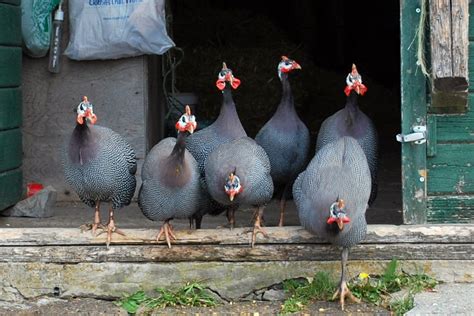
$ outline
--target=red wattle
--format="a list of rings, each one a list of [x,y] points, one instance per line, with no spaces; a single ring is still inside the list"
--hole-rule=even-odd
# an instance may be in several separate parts
[[[351,91],[356,89],[356,87],[359,87],[359,94],[363,96],[367,91],[368,90],[366,86],[363,84],[356,82],[351,86],[348,86],[348,85],[345,87],[344,92],[347,95],[345,96],[349,96],[349,95]]]
[[[219,79],[218,81],[217,79],[216,85],[219,90],[224,90],[226,84],[224,80]]]
[[[344,94],[345,92],[346,96],[349,96],[350,93],[352,89],[353,88],[347,85],[344,90]]]
[[[232,82],[231,85],[233,89],[237,89],[239,86],[241,82],[240,80],[234,77]]]
[[[337,220],[335,218],[331,217],[330,216],[327,220],[327,224],[331,224],[335,222]]]

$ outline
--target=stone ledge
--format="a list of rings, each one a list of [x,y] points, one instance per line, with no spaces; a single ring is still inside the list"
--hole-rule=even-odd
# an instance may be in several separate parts
[[[302,277],[313,277],[318,270],[330,273],[336,280],[340,275],[340,261],[280,261],[278,262],[216,262],[140,263],[118,263],[114,262],[100,263],[61,264],[47,263],[0,263],[0,300],[18,301],[43,296],[53,296],[55,287],[59,288],[60,297],[91,297],[109,299],[120,297],[125,293],[132,293],[140,289],[151,291],[157,287],[178,287],[190,281],[198,281],[206,285],[224,300],[233,301],[242,299],[257,290],[268,288],[287,279]],[[399,260],[399,267],[407,272],[416,273],[423,272],[443,282],[474,282],[474,272],[471,260],[430,260],[426,261],[410,260]],[[348,260],[348,277],[357,276],[361,271],[380,275],[386,267],[389,260]]]

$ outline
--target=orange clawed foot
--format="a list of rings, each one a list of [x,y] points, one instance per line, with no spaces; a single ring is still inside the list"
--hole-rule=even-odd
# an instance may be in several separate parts
[[[116,228],[115,223],[114,216],[114,212],[112,208],[111,208],[109,212],[109,220],[108,224],[104,227],[102,232],[100,232],[97,236],[103,234],[101,233],[107,232],[107,238],[106,243],[107,249],[109,246],[112,238],[112,234],[115,233],[120,234],[118,235],[126,236],[125,233],[120,230]]]
[[[332,297],[333,301],[339,294],[340,298],[341,309],[344,310],[345,297],[347,296],[351,301],[356,303],[360,303],[360,299],[356,298],[349,289],[345,281],[341,281],[339,287]]]
[[[174,234],[172,226],[168,221],[165,221],[158,234],[157,235],[156,240],[158,243],[163,235],[165,235],[164,236],[169,248],[171,248],[171,240],[176,240],[176,236]]]

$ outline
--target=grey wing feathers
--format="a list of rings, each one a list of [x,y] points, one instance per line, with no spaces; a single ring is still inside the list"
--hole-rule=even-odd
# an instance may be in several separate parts
[[[365,213],[370,193],[371,183],[370,171],[362,149],[356,140],[351,137],[343,137],[336,141],[325,145],[318,152],[308,166],[305,172],[301,174],[295,182],[293,190],[301,224],[310,231],[339,245],[348,246],[355,244],[362,239],[366,232]],[[329,207],[338,198],[346,200],[347,213],[351,220],[346,226],[343,231],[335,235],[328,231],[326,221],[329,214]]]

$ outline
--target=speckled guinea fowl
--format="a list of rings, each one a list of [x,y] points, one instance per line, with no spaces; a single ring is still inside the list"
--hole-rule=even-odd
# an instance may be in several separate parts
[[[195,117],[191,113],[190,107],[186,105],[186,111],[180,118],[176,124],[178,135],[176,139],[172,137],[165,138],[152,148],[146,157],[142,171],[142,185],[139,192],[139,207],[147,218],[154,221],[165,221],[156,238],[158,242],[163,235],[169,247],[171,247],[171,240],[175,238],[169,221],[176,218],[188,218],[199,209],[201,196],[200,176],[196,159],[185,149],[185,140],[188,135],[193,133],[196,127]]]
[[[343,137],[338,140],[327,144],[318,151],[304,172],[299,175],[293,186],[293,194],[299,217],[302,226],[309,231],[327,240],[334,245],[342,247],[342,268],[340,285],[333,298],[340,294],[341,309],[344,309],[344,299],[346,295],[357,302],[347,287],[345,277],[346,264],[349,251],[349,248],[357,244],[365,238],[367,227],[365,216],[371,189],[371,177],[369,167],[363,151],[357,140],[351,137]]]
[[[77,108],[77,123],[69,140],[64,161],[64,172],[67,183],[71,186],[85,204],[91,207],[95,207],[95,218],[92,227],[93,235],[101,224],[99,207],[101,202],[110,202],[109,219],[107,226],[102,228],[107,229],[107,246],[110,244],[112,233],[124,234],[115,227],[114,210],[130,204],[136,188],[135,174],[137,169],[136,155],[133,149],[121,136],[110,129],[102,126],[94,125],[97,119],[92,106],[85,96]]]
[[[282,56],[282,60],[278,65],[278,75],[282,84],[282,97],[279,105],[276,111],[269,121],[260,129],[255,138],[256,142],[264,148],[270,160],[271,168],[271,174],[275,187],[283,187],[281,195],[280,206],[280,215],[279,226],[283,226],[285,205],[286,201],[290,194],[292,185],[296,177],[304,168],[308,161],[310,142],[310,134],[308,129],[299,117],[295,109],[293,97],[288,76],[290,72],[296,69],[301,69],[300,65],[293,60],[289,59],[285,56]]]
[[[207,191],[206,184],[206,179],[204,175],[205,163],[210,153],[221,144],[243,137],[247,135],[240,121],[232,95],[231,89],[237,89],[240,84],[240,80],[234,77],[231,69],[228,68],[224,62],[223,67],[218,75],[218,79],[216,83],[217,88],[223,92],[223,101],[218,118],[209,126],[190,135],[186,140],[186,147],[196,160],[198,164],[201,175],[201,181],[205,196],[208,196],[208,202],[204,204],[208,207],[203,207],[192,216],[196,221],[196,228],[200,228],[202,217],[206,214],[217,215],[227,209],[212,199]]]
[[[372,185],[371,194],[369,204],[370,205],[375,201],[377,194],[378,140],[377,131],[371,119],[364,113],[360,109],[358,105],[358,95],[364,95],[367,89],[365,85],[362,84],[362,80],[354,64],[352,70],[347,77],[346,81],[347,85],[345,91],[347,98],[345,107],[323,121],[318,134],[316,146],[316,152],[326,144],[345,136],[351,136],[357,140],[365,153],[371,173]]]
[[[257,233],[260,232],[266,236],[266,232],[261,228],[260,224],[265,205],[271,200],[273,193],[273,183],[270,174],[270,162],[264,149],[260,146],[252,139],[248,137],[244,137],[233,141],[222,144],[211,153],[206,161],[205,172],[208,190],[213,199],[224,205],[233,206],[229,211],[234,212],[238,207],[245,206],[257,207],[256,216],[252,238],[252,246],[254,245]],[[232,214],[229,218],[233,218]]]

